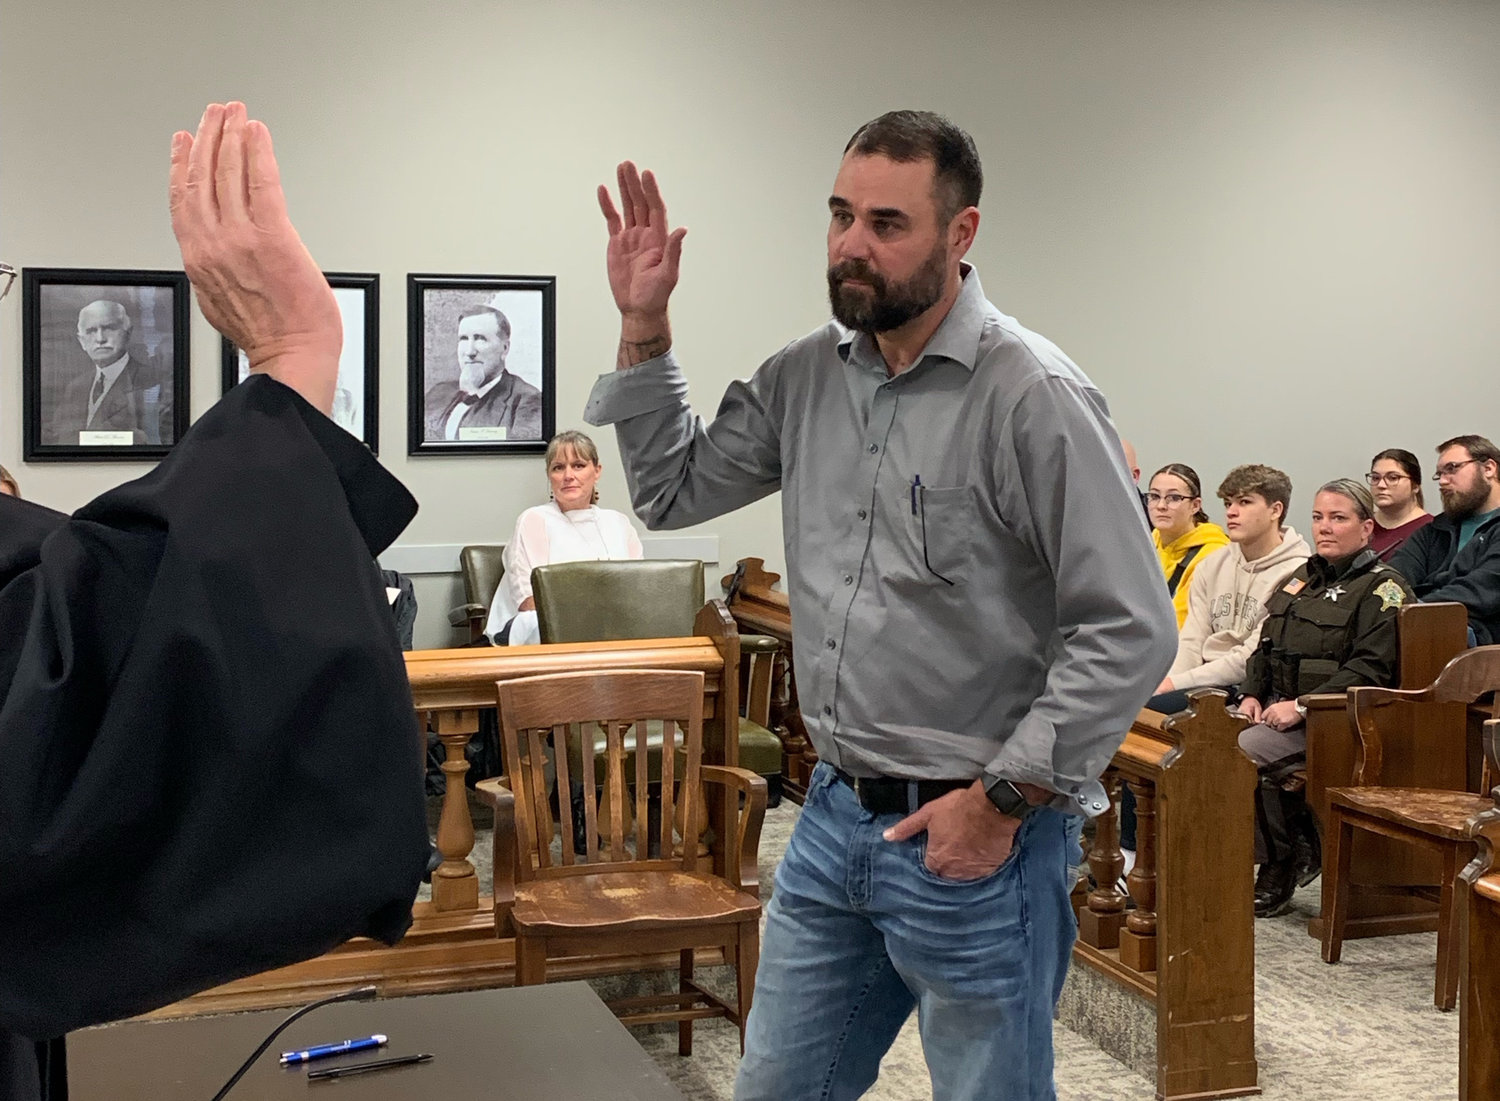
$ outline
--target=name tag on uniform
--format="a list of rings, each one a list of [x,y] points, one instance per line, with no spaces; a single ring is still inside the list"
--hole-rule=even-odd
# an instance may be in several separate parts
[[[507,439],[507,429],[503,427],[467,426],[460,426],[456,438],[461,441],[503,441]]]
[[[129,430],[123,431],[79,431],[79,446],[129,446],[133,444],[133,432]]]
[[[1290,595],[1296,595],[1302,591],[1306,585],[1305,579],[1294,578],[1283,587],[1282,591]]]

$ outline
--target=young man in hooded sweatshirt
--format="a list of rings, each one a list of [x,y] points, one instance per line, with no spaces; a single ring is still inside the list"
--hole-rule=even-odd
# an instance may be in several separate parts
[[[1217,490],[1224,507],[1230,545],[1210,552],[1195,571],[1188,594],[1188,616],[1181,629],[1176,660],[1146,707],[1169,714],[1186,708],[1189,689],[1237,686],[1243,678],[1248,657],[1258,643],[1261,625],[1266,616],[1265,601],[1278,585],[1311,555],[1311,548],[1295,530],[1282,524],[1291,496],[1291,482],[1284,472],[1258,463],[1233,468]]]

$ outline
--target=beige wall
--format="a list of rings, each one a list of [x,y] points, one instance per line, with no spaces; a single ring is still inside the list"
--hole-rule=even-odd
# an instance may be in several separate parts
[[[1297,3],[772,2],[731,6],[649,0],[634,4],[262,0],[256,4],[12,0],[0,8],[0,257],[19,266],[175,267],[164,192],[168,138],[212,98],[243,97],[274,131],[294,218],[324,268],[382,273],[381,457],[424,505],[404,543],[442,544],[507,538],[515,514],[546,492],[537,459],[406,457],[405,272],[555,274],[558,278],[558,425],[576,425],[593,377],[611,366],[617,330],[602,270],[603,232],[592,191],[626,155],[659,170],[674,219],[691,227],[673,316],[699,409],[710,414],[725,384],[825,317],[822,205],[844,140],[858,123],[894,105],[946,111],[975,134],[989,174],[976,260],[991,299],[1064,347],[1104,389],[1148,471],[1172,459],[1195,464],[1210,487],[1239,460],[1282,464],[1298,484],[1295,523],[1316,480],[1361,471],[1374,449],[1401,444],[1421,453],[1458,430],[1497,434],[1494,378],[1500,343],[1500,65],[1500,5],[1302,0]],[[0,457],[34,498],[66,509],[147,468],[141,465],[20,464],[20,293],[0,303]],[[780,561],[779,513],[774,499],[711,524],[725,563],[752,552]],[[217,341],[195,317],[191,407],[199,414],[218,394]],[[625,497],[611,433],[602,432],[607,505]],[[440,640],[443,608],[424,606],[421,639]],[[445,581],[423,584],[437,604]]]

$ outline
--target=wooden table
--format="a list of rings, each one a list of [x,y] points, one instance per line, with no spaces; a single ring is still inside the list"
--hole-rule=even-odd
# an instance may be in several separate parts
[[[428,1098],[446,1101],[533,1101],[544,1098],[593,1101],[685,1101],[681,1095],[586,983],[568,983],[335,1004],[315,1010],[281,1035],[225,1099],[325,1098],[329,1101]],[[279,1010],[169,1021],[140,1021],[83,1031],[67,1037],[71,1101],[202,1101],[213,1096],[243,1060],[288,1013]],[[416,1052],[433,1052],[433,1062],[332,1081],[308,1082],[305,1068],[278,1066],[279,1052],[377,1033],[389,1035],[387,1047],[318,1061],[311,1066],[323,1068]]]

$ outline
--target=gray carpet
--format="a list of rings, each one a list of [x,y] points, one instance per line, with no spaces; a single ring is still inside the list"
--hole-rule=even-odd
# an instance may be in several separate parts
[[[1440,1013],[1432,1004],[1436,934],[1346,941],[1342,964],[1331,967],[1321,962],[1317,943],[1306,935],[1306,921],[1318,909],[1318,882],[1298,892],[1292,912],[1280,918],[1257,922],[1257,1054],[1266,1101],[1345,1101],[1350,1098],[1432,1101],[1457,1096],[1458,1013]],[[1075,967],[1069,976],[1059,1014],[1101,1041],[1060,1023],[1054,1028],[1057,1094],[1060,1101],[1153,1101],[1155,1091],[1151,1073],[1154,1025],[1149,1007],[1088,971]],[[677,1056],[675,1025],[635,1034],[686,1097],[699,1101],[729,1101],[738,1060],[738,1031],[723,1021],[708,1021],[695,1026],[695,1052],[689,1059]],[[884,1060],[879,1083],[865,1096],[872,1101],[920,1101],[932,1095],[913,1016]],[[775,868],[799,812],[797,805],[786,802],[767,813],[760,860],[763,897],[768,898]],[[488,829],[478,831],[474,860],[485,886],[490,878]],[[594,985],[605,997],[621,993],[621,980],[601,980]],[[723,983],[729,974],[702,976]]]

